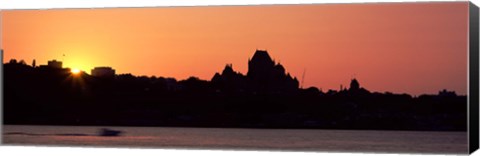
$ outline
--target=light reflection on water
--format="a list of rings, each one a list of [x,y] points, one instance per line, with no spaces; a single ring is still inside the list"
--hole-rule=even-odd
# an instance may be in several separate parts
[[[218,149],[222,148],[233,149],[256,149],[279,150],[322,151],[354,151],[377,152],[425,153],[455,153],[464,154],[468,151],[467,136],[467,132],[428,132],[406,131],[367,131],[345,130],[303,130],[281,129],[236,129],[214,128],[172,128],[164,127],[160,128],[152,127],[109,127],[107,128],[124,131],[123,135],[116,137],[109,137],[97,136],[98,129],[105,127],[75,126],[18,126],[8,125],[3,128],[4,135],[3,141],[7,144],[36,145],[59,145],[117,147],[178,148],[211,148]],[[82,134],[80,135],[56,135],[58,134]]]

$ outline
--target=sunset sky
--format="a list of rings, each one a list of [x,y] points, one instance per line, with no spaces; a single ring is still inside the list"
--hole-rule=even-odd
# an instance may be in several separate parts
[[[56,59],[63,61],[65,67],[76,68],[88,72],[95,66],[111,66],[119,73],[131,73],[135,75],[159,76],[183,79],[194,76],[207,80],[211,79],[216,72],[221,72],[226,64],[233,64],[233,69],[246,75],[249,59],[257,49],[268,50],[270,56],[283,65],[289,73],[301,80],[305,70],[304,87],[314,86],[326,91],[330,89],[338,90],[340,85],[347,86],[352,78],[356,77],[362,86],[371,91],[402,93],[417,95],[425,93],[433,94],[442,89],[453,90],[460,94],[466,94],[467,82],[468,2],[438,2],[436,3],[381,3],[359,4],[283,5],[238,6],[182,7],[86,9],[18,10],[1,10],[1,47],[4,51],[4,62],[11,59],[24,60],[30,65],[34,58],[37,64],[46,64],[48,60]]]

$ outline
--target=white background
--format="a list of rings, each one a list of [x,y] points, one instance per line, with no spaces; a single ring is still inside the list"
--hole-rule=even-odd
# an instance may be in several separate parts
[[[222,156],[226,155],[233,156],[241,156],[245,155],[258,156],[262,155],[281,156],[312,156],[317,155],[340,156],[354,155],[361,156],[384,155],[414,155],[412,154],[385,154],[363,153],[343,153],[321,152],[283,152],[261,151],[242,151],[220,150],[196,150],[174,149],[141,149],[119,148],[95,148],[73,147],[59,147],[19,146],[0,146],[0,155],[5,156],[35,156],[40,155],[57,156],[62,156],[66,155],[71,156],[100,155],[104,156],[157,155],[175,155]],[[156,1],[150,0],[7,0],[0,0],[0,9],[39,9],[62,8],[88,8],[111,7],[135,7],[158,6],[193,6],[216,5],[236,5],[269,4],[297,4],[301,3],[305,4],[312,3],[360,3],[383,2],[396,2],[427,1],[429,0],[339,0],[243,0],[239,1],[233,0],[160,0]],[[480,0],[471,0],[478,6],[480,5]],[[480,156],[480,152],[478,151],[473,155]],[[434,0],[437,1],[447,1],[445,0]]]

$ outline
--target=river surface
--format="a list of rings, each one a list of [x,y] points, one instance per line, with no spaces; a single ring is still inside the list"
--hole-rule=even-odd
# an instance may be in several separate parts
[[[217,149],[267,150],[274,151],[330,151],[393,153],[433,153],[456,154],[465,154],[468,150],[467,132],[441,132],[419,131],[380,131],[358,130],[314,130],[292,129],[249,129],[227,128],[186,128],[164,127],[105,127],[83,126],[35,126],[3,125],[3,143],[10,145],[72,146],[122,147],[159,148]],[[122,135],[113,137],[98,136],[100,128],[106,128],[123,131]]]

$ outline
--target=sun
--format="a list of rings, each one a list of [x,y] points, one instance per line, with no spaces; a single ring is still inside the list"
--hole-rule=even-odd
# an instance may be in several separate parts
[[[73,74],[78,75],[81,71],[81,70],[74,68],[71,70],[72,75]]]

